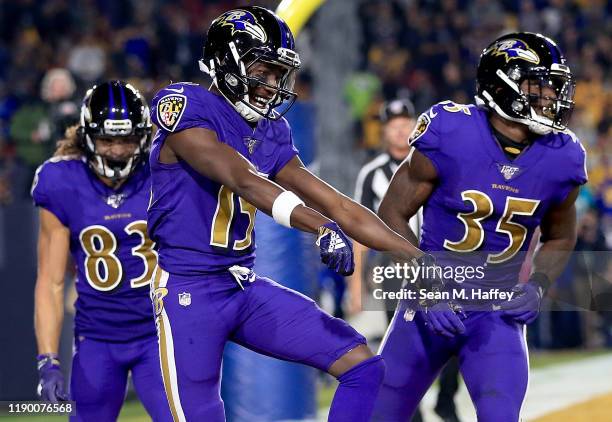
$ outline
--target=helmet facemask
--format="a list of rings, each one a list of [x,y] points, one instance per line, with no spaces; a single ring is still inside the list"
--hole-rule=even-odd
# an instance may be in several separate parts
[[[89,112],[87,107],[84,103],[81,114],[82,140],[90,167],[98,176],[109,178],[114,183],[128,178],[142,161],[148,152],[149,138],[151,131],[150,124],[147,124],[148,116],[148,106],[145,111],[145,122],[137,124],[135,128],[131,119],[105,119],[102,127],[94,122],[85,123]],[[126,142],[135,144],[134,152],[123,157],[114,157],[99,151],[96,140],[103,139],[122,139]]]
[[[92,138],[88,136],[87,144],[91,144],[93,160],[90,160],[90,167],[100,176],[108,178],[114,183],[127,178],[133,173],[139,163],[142,162],[143,152],[143,142],[147,141],[135,136],[119,137],[101,136]],[[113,139],[114,142],[121,140],[126,143],[134,144],[135,147],[132,153],[124,157],[113,156],[99,150],[98,143],[107,139]]]
[[[558,71],[534,70],[527,73],[525,80],[521,84],[521,89],[526,95],[528,99],[531,124],[530,128],[533,132],[541,134],[549,133],[552,130],[562,131],[566,129],[570,119],[574,107],[574,103],[573,99],[575,90],[575,83],[569,72]]]
[[[249,122],[256,122],[263,118],[274,120],[278,120],[286,113],[296,100],[297,95],[293,90],[297,71],[300,66],[299,56],[295,51],[284,48],[278,48],[275,52],[267,47],[252,48],[242,56],[239,55],[234,43],[230,41],[229,45],[230,57],[211,59],[207,66],[201,59],[199,68],[212,77],[213,83],[234,108]],[[258,63],[265,64],[269,67],[280,69],[281,73],[276,86],[269,84],[265,78],[252,71]],[[261,95],[262,87],[265,91],[265,95]],[[259,91],[259,98],[254,98]]]
[[[505,74],[501,69],[497,69],[496,76],[502,81],[497,87],[489,86],[479,89],[478,101],[487,105],[505,119],[524,124],[535,134],[544,135],[554,131],[566,131],[574,106],[575,82],[568,66],[560,64],[552,64],[550,70],[543,67],[533,67],[524,72],[519,66],[511,68]]]

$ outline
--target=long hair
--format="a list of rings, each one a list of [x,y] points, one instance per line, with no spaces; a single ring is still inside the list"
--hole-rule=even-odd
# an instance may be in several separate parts
[[[74,157],[84,156],[84,152],[80,144],[77,133],[78,125],[74,125],[67,128],[65,132],[64,138],[56,142],[56,149],[53,155],[54,157],[61,156],[76,156]]]

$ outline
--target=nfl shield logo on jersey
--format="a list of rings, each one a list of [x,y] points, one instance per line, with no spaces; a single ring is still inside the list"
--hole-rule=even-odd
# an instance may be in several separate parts
[[[259,144],[259,140],[249,137],[245,137],[243,140],[246,147],[248,148],[249,154],[253,154],[254,151]]]
[[[183,292],[178,294],[179,300],[179,304],[186,307],[187,305],[188,307],[191,303],[191,294],[186,292]]]
[[[503,164],[498,164],[498,167],[505,180],[508,181],[515,177],[520,172],[520,168],[516,166],[509,165]]]
[[[123,203],[127,196],[127,195],[120,193],[122,194],[113,194],[107,197],[106,200],[107,205],[108,205],[116,209],[120,207]]]

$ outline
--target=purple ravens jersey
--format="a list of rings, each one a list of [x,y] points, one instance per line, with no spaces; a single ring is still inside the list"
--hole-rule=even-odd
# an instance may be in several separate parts
[[[75,332],[78,336],[107,341],[124,342],[155,335],[156,331],[149,294],[149,285],[156,263],[156,254],[146,232],[146,208],[149,200],[150,180],[148,167],[144,164],[116,191],[103,184],[89,168],[83,158],[55,157],[42,164],[37,171],[32,190],[32,194],[35,204],[53,213],[70,231],[70,251],[77,270],[76,288],[78,295],[76,303]]]
[[[555,132],[538,138],[514,160],[508,159],[493,135],[486,110],[472,105],[463,105],[445,101],[434,106],[420,116],[411,138],[411,144],[431,161],[437,170],[438,182],[424,207],[421,248],[428,251],[449,251],[441,259],[441,264],[460,261],[469,255],[478,257],[472,264],[486,267],[484,279],[475,282],[481,286],[491,284],[497,287],[511,287],[517,282],[520,269],[535,229],[551,207],[562,202],[573,188],[587,182],[585,164],[586,154],[580,143],[571,132]]]
[[[262,119],[254,129],[239,115],[225,99],[196,84],[188,83],[175,83],[161,90],[152,101],[151,118],[159,128],[153,140],[150,158],[152,181],[152,195],[148,212],[149,234],[158,247],[160,266],[169,273],[183,275],[218,272],[235,265],[251,268],[255,257],[254,221],[256,209],[224,186],[200,174],[183,161],[166,165],[159,160],[160,151],[168,135],[190,128],[204,128],[215,132],[218,140],[231,147],[253,164],[261,175],[272,179],[298,152],[293,145],[290,127],[285,119],[274,121]]]

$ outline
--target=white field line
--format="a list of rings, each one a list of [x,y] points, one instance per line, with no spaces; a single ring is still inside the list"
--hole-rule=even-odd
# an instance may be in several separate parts
[[[588,400],[596,396],[612,392],[612,352],[610,355],[581,359],[577,361],[531,370],[529,387],[521,416],[523,421],[530,421],[547,414]],[[465,422],[476,421],[476,414],[472,402],[463,383],[455,399],[459,417]],[[423,399],[421,406],[425,422],[437,422],[441,419],[433,412],[437,397],[438,387],[432,387]]]

